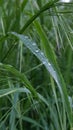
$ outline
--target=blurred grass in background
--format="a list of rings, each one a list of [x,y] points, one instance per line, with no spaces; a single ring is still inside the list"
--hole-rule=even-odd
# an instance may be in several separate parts
[[[72,17],[73,9],[73,2],[65,3],[58,0],[10,0],[0,0],[0,130],[58,130],[73,130],[73,60],[72,62],[73,54],[73,30],[72,32],[73,24],[73,15]]]

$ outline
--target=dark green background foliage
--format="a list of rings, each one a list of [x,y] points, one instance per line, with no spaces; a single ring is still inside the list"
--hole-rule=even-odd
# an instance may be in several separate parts
[[[73,130],[73,59],[73,20],[73,2],[68,3],[64,3],[57,0],[0,0],[0,130],[58,130]]]

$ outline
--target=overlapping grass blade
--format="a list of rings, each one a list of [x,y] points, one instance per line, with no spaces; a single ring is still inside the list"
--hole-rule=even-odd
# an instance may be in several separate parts
[[[24,25],[20,31],[20,33],[22,33],[26,30],[24,29],[28,29],[27,28],[39,15],[45,11],[53,7],[54,6],[56,6],[54,4],[60,0],[54,0],[56,1],[51,1],[45,5],[39,10],[41,11],[39,11],[29,19],[25,25]]]
[[[25,87],[29,89],[36,98],[37,96],[37,94],[35,90],[32,86],[29,81],[24,74],[21,73],[12,66],[11,65],[7,65],[0,63],[0,67],[5,69],[7,71],[13,74],[14,74],[14,77],[15,75],[18,79],[19,77],[19,79],[25,86]]]

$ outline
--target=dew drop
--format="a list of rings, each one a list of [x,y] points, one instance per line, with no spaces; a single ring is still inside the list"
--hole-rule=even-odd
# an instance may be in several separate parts
[[[36,43],[31,44],[34,46],[36,46]]]
[[[40,52],[38,51],[40,50],[36,50],[36,53]]]
[[[41,51],[41,55],[44,55],[43,51],[42,53]]]
[[[43,64],[46,64],[46,61],[43,61]]]
[[[48,63],[49,66],[52,66],[50,65],[52,64]]]

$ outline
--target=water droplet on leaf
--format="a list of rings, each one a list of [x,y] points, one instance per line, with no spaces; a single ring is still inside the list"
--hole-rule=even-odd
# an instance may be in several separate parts
[[[40,50],[36,50],[37,54],[39,51]]]

